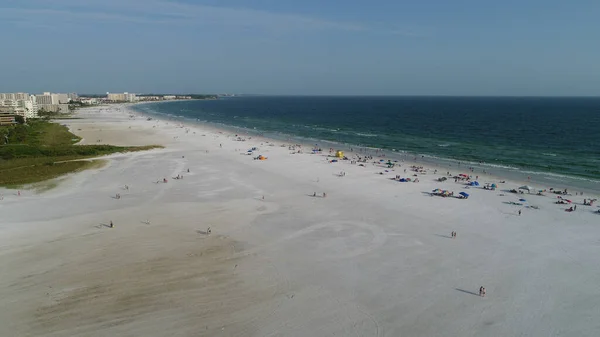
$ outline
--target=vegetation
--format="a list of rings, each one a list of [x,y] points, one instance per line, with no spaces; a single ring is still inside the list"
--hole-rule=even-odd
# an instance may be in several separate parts
[[[0,127],[0,142],[5,144],[0,146],[0,186],[14,187],[18,185],[34,183],[58,177],[66,174],[98,166],[99,161],[82,160],[120,152],[142,151],[161,147],[159,146],[127,147],[107,145],[74,145],[81,139],[70,132],[65,126],[44,121],[33,121],[28,124]]]

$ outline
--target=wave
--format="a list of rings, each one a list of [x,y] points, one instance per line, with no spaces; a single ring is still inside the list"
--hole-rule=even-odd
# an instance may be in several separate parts
[[[375,134],[366,133],[362,133],[356,132],[355,135],[366,137],[379,137],[379,135]]]
[[[522,171],[522,173],[533,175],[544,176],[551,180],[564,181],[565,179],[569,179],[583,181],[591,182],[596,183],[600,183],[600,180],[599,180],[572,175],[567,175],[549,172],[535,171]]]

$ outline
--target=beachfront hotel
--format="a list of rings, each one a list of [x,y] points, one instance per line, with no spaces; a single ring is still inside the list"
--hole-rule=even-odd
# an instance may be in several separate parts
[[[74,93],[68,94],[44,92],[40,95],[31,95],[28,93],[18,92],[16,93],[0,93],[0,105],[1,106],[5,124],[8,120],[8,116],[21,116],[27,118],[37,118],[39,111],[66,113],[69,112],[68,105],[73,98],[71,97],[79,97]]]
[[[114,102],[136,102],[137,98],[136,94],[131,94],[127,92],[121,93],[111,93],[107,92],[107,101]]]

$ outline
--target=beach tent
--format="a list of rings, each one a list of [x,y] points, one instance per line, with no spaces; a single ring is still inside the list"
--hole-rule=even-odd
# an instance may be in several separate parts
[[[468,198],[469,196],[469,194],[465,192],[461,192],[458,194],[464,197],[464,198]]]
[[[344,156],[344,152],[342,151],[337,151],[335,156],[338,158],[343,158]]]
[[[526,185],[519,187],[520,190],[527,190],[529,192],[534,189],[533,188],[533,187]]]

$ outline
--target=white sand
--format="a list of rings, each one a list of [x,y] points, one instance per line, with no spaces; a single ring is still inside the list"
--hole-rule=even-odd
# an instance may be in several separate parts
[[[591,212],[599,208],[580,205],[584,197],[569,197],[579,204],[576,212],[564,212],[566,206],[554,204],[555,196],[524,195],[529,204],[540,206],[537,210],[506,204],[519,196],[471,187],[469,200],[434,197],[424,194],[438,187],[459,192],[465,188],[451,180],[439,184],[432,173],[418,177],[421,183],[398,183],[387,178],[402,174],[406,165],[382,176],[375,173],[385,170],[370,164],[363,168],[346,162],[328,164],[324,155],[291,154],[287,147],[269,146],[257,139],[236,143],[230,135],[205,127],[178,128],[176,122],[130,120],[124,108],[81,109],[84,119],[65,122],[89,144],[101,142],[125,145],[164,144],[165,150],[112,155],[104,168],[68,176],[55,189],[39,194],[1,190],[5,198],[0,203],[0,336],[600,336],[600,262],[600,216]],[[242,154],[255,145],[270,159],[261,162]],[[487,288],[486,298],[477,295],[480,285]],[[517,183],[507,183],[499,189],[518,187]],[[458,231],[457,239],[448,238],[451,231]],[[311,197],[326,191],[327,198]],[[345,178],[334,175],[345,170]],[[184,180],[171,179],[181,173]],[[155,183],[166,177],[169,183]],[[116,228],[105,226],[112,220]],[[203,233],[210,226],[212,235]]]

